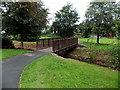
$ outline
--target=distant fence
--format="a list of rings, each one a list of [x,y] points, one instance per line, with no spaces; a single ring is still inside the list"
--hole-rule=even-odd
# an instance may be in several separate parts
[[[59,53],[73,48],[77,46],[78,44],[78,38],[61,38],[63,39],[53,40],[53,52],[55,53]]]

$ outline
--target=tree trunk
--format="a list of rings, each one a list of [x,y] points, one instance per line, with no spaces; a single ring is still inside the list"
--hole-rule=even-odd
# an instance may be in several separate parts
[[[97,33],[97,42],[99,45],[99,33]]]
[[[23,36],[21,34],[21,47],[19,48],[23,49],[24,48],[23,43]]]

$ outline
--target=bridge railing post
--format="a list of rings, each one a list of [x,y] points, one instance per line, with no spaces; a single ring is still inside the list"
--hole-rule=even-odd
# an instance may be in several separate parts
[[[36,51],[38,48],[38,40],[36,40]]]
[[[48,47],[50,47],[50,39],[48,39]]]

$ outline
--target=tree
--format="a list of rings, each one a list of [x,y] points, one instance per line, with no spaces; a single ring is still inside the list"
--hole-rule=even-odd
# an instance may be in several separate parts
[[[7,3],[3,3],[3,5],[6,9],[5,11],[4,9],[3,16],[2,21],[3,21],[2,23],[3,27],[2,25],[2,30],[6,32],[7,35],[14,35],[12,36],[20,35],[21,44],[21,48],[23,48],[23,43],[24,39],[30,37],[30,36],[32,37],[33,36],[37,38],[35,39],[39,38],[40,34],[42,30],[46,25],[47,21],[47,9],[43,8],[43,4],[42,2],[36,3],[38,2],[5,2]]]
[[[63,37],[69,37],[74,36],[74,31],[78,29],[77,28],[76,21],[77,23],[79,19],[78,14],[75,9],[73,9],[71,4],[66,4],[68,5],[63,6],[61,10],[56,13],[55,14],[55,20],[52,25],[52,27],[51,27],[53,32],[55,32],[53,33]]]
[[[120,4],[116,5],[115,14],[115,18],[114,22],[115,24],[114,28],[116,31],[116,33],[119,40],[120,38],[120,5],[118,5]]]
[[[114,26],[114,22],[113,21],[115,17],[114,13],[115,11],[115,3],[113,2],[108,3],[110,2],[92,2],[90,5],[90,6],[87,11],[85,17],[86,15],[86,23],[90,23],[92,26],[93,27],[92,30],[97,36],[97,41],[98,45],[99,43],[100,34],[104,34],[102,33],[106,34],[111,33],[115,33],[115,31],[111,28]]]
[[[82,37],[87,38],[89,38],[92,30],[92,26],[90,22],[86,20],[84,21],[83,22],[79,24],[79,30],[81,31],[82,35]]]

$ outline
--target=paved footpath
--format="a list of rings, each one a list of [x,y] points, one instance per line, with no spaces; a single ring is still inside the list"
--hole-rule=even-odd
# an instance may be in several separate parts
[[[32,62],[32,61],[36,60],[36,59],[41,57],[52,52],[51,49],[52,48],[47,48],[49,49],[38,50],[40,51],[35,51],[19,55],[15,56],[12,57],[7,59],[3,60],[2,65],[2,88],[17,88],[19,87],[19,83],[20,77],[22,72],[25,67],[26,66]]]

